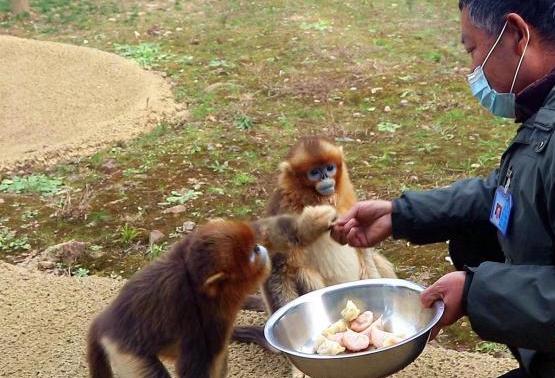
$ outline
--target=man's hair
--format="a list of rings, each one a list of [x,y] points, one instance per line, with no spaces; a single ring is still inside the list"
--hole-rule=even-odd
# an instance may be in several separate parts
[[[555,0],[459,0],[459,6],[460,10],[467,9],[471,20],[474,25],[485,30],[489,33],[493,35],[500,33],[506,21],[506,16],[510,13],[515,13],[521,16],[526,22],[534,27],[543,38],[551,42],[555,42]]]

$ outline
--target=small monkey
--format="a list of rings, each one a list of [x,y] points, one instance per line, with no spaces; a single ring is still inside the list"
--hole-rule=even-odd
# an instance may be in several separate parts
[[[392,264],[384,257],[372,249],[356,249],[349,246],[343,246],[334,241],[329,234],[325,233],[311,243],[296,245],[285,251],[271,253],[272,267],[271,275],[262,286],[262,301],[257,296],[250,296],[244,308],[251,310],[265,310],[270,314],[299,296],[320,288],[336,284],[370,278],[396,278]],[[302,139],[292,147],[284,161],[280,164],[276,188],[268,204],[266,216],[274,216],[285,213],[300,213],[310,206],[326,205],[334,207],[339,215],[345,214],[356,204],[357,198],[349,176],[342,148],[335,145],[327,138],[319,137],[308,137]],[[241,342],[253,342],[271,350],[264,337],[262,327],[247,326],[234,328],[233,340]]]
[[[273,251],[284,251],[295,245],[310,243],[329,230],[336,217],[336,210],[329,206],[308,207],[299,215],[282,215],[262,219],[251,224],[218,220],[207,224],[173,247],[171,251],[145,268],[130,279],[113,302],[93,322],[90,328],[88,340],[88,359],[91,378],[112,378],[112,368],[122,377],[171,377],[159,358],[166,357],[176,360],[176,370],[179,377],[192,378],[224,378],[227,370],[227,348],[236,316],[248,294],[254,292],[268,276],[270,269],[270,261],[267,250],[256,243],[261,242]]]

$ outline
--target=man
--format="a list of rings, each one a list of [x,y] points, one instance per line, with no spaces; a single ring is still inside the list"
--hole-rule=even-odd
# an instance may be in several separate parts
[[[439,327],[450,325],[466,314],[475,332],[484,339],[507,344],[520,363],[520,368],[503,377],[555,377],[555,141],[552,137],[555,123],[555,0],[460,0],[462,32],[462,41],[472,60],[473,73],[468,77],[471,90],[479,102],[497,116],[515,119],[520,124],[515,139],[502,157],[500,167],[485,179],[470,179],[458,182],[447,188],[418,193],[408,192],[393,201],[370,201],[358,203],[334,228],[332,234],[337,241],[357,247],[370,247],[391,236],[420,244],[450,240],[449,252],[458,271],[445,275],[422,294],[422,303],[427,306],[440,299],[445,302],[446,310]],[[499,219],[495,219],[495,209],[500,209]]]

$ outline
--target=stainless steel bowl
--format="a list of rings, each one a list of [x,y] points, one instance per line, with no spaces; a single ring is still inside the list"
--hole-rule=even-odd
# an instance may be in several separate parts
[[[424,289],[420,286],[404,280],[390,279],[374,279],[353,282],[329,287],[309,293],[291,302],[272,315],[265,325],[265,337],[272,346],[285,354],[298,369],[313,378],[370,378],[385,377],[402,369],[415,360],[422,352],[429,338],[431,329],[440,319],[444,310],[443,302],[436,302],[431,309],[425,309],[421,306],[420,294]],[[351,300],[363,311],[372,311],[376,315],[383,315],[387,331],[404,334],[408,336],[405,340],[394,346],[377,350],[357,353],[344,354],[336,356],[323,356],[314,354],[314,343],[318,335],[333,322],[341,319],[340,311],[345,307],[347,300]]]

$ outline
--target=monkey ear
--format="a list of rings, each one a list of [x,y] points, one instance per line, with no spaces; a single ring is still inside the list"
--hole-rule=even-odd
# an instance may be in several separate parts
[[[292,171],[292,167],[291,167],[290,163],[286,162],[282,162],[279,164],[279,168],[280,172],[290,172]]]
[[[203,291],[208,295],[212,297],[216,296],[218,294],[219,288],[218,289],[219,283],[220,283],[226,279],[226,276],[224,272],[219,272],[214,274],[207,278],[203,285]]]

